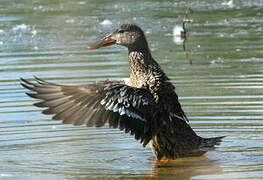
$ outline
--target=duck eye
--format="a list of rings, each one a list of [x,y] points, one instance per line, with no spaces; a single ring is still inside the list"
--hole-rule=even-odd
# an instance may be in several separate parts
[[[119,30],[118,33],[124,33],[124,30]]]

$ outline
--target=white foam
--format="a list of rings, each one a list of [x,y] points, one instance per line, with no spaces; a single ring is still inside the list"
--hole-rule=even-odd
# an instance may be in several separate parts
[[[103,20],[101,23],[100,21],[100,25],[107,26],[111,26],[113,24],[110,20],[107,19]]]
[[[8,174],[0,174],[0,177],[12,177],[12,175]]]
[[[183,30],[182,26],[175,25],[173,29],[173,36],[181,36],[181,33],[185,30]]]
[[[19,24],[21,25],[17,25],[12,28],[14,32],[15,31],[19,31],[18,30],[24,31],[28,29],[29,27],[25,24]]]
[[[178,36],[174,36],[173,38],[173,42],[176,44],[182,44],[183,43],[183,39],[182,38]]]
[[[183,30],[182,26],[175,25],[173,29],[173,42],[176,44],[182,44],[183,43],[183,39],[181,38],[181,34],[183,31]]]
[[[221,4],[227,6],[231,8],[234,7],[234,1],[232,0],[227,1],[229,2],[224,2]]]
[[[31,32],[33,37],[34,36],[38,33],[37,32],[36,30],[32,30]]]
[[[64,22],[69,23],[74,23],[76,21],[73,19],[68,19]]]
[[[87,3],[85,1],[81,1],[77,4],[84,5]]]

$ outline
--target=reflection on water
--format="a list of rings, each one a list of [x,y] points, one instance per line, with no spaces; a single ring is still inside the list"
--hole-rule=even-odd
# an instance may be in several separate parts
[[[159,178],[166,179],[175,179],[175,177],[179,179],[192,179],[192,177],[209,174],[209,176],[210,176],[214,174],[222,174],[223,172],[222,168],[220,168],[217,164],[216,160],[213,160],[206,157],[195,157],[193,158],[188,158],[175,160],[175,161],[170,163],[164,164],[157,164],[155,168],[153,170],[153,175]]]
[[[15,2],[3,0],[0,5],[0,154],[0,178],[21,179],[37,178],[66,179],[95,179],[101,177],[113,179],[189,179],[262,179],[263,159],[263,68],[262,9],[263,5],[261,0],[206,1],[159,1],[155,0],[141,1],[112,1],[100,0],[54,1],[50,0],[44,1],[35,0],[30,2],[23,0]],[[180,159],[163,163],[154,162],[149,146],[144,148],[131,137],[119,131],[106,128],[91,128],[63,125],[58,121],[51,121],[49,116],[40,115],[40,109],[32,106],[33,100],[24,94],[26,90],[19,85],[19,77],[30,79],[34,75],[50,81],[77,84],[93,82],[108,79],[120,79],[128,77],[126,48],[115,46],[88,52],[85,47],[110,31],[118,22],[136,21],[145,31],[154,56],[161,65],[177,88],[183,107],[196,131],[202,136],[207,137],[227,135],[223,143],[215,150],[201,157]],[[174,27],[181,26],[185,11],[189,5],[193,11],[191,17],[194,21],[188,25],[190,35],[187,41],[187,57],[181,45],[174,42]]]

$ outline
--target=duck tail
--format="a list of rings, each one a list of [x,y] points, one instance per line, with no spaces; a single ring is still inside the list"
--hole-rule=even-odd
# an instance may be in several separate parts
[[[222,139],[226,136],[222,136],[220,137],[206,138],[202,138],[201,141],[200,145],[200,149],[205,150],[205,151],[210,150],[215,148],[215,145],[219,145],[222,141]]]

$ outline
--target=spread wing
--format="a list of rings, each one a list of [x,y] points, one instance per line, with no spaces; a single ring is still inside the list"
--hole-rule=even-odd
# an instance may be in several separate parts
[[[63,123],[68,123],[78,125],[86,124],[88,126],[94,126],[99,127],[108,123],[110,127],[117,128],[135,136],[135,139],[140,140],[144,146],[149,142],[152,136],[151,126],[152,114],[155,104],[152,94],[147,89],[135,88],[127,85],[122,81],[107,81],[86,85],[65,85],[52,83],[36,78],[33,83],[21,78],[22,82],[21,85],[34,93],[26,93],[31,97],[42,100],[42,101],[34,104],[35,106],[48,108],[42,111],[45,114],[54,114],[52,119],[57,120],[63,120]]]

